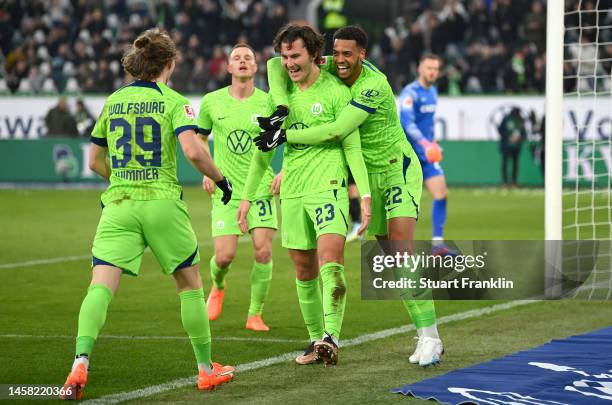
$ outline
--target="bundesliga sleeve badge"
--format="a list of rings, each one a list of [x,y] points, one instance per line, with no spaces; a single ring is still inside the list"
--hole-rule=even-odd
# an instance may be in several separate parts
[[[195,112],[191,105],[184,105],[184,110],[186,118],[195,119]]]

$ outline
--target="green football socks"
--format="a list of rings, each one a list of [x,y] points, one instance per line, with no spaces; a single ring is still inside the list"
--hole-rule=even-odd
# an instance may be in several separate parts
[[[431,326],[436,324],[436,317],[434,301],[430,299],[415,300],[413,299],[404,299],[402,301],[410,316],[417,330],[423,328]]]
[[[82,303],[79,314],[78,325],[78,335],[76,341],[76,355],[85,354],[89,356],[100,331],[104,325],[106,318],[107,309],[113,297],[112,291],[106,286],[102,284],[95,284],[88,287],[88,292]]]
[[[323,301],[324,321],[325,331],[337,339],[339,338],[345,309],[346,297],[346,281],[344,273],[344,266],[335,262],[330,262],[323,265],[320,270],[320,275],[323,286]]]
[[[179,294],[181,305],[181,317],[183,326],[188,335],[191,342],[199,369],[203,368],[209,373],[211,362],[211,336],[204,293],[202,288],[199,289],[184,291]]]
[[[324,331],[323,312],[321,291],[319,285],[319,277],[316,277],[314,280],[303,281],[296,279],[296,285],[298,298],[301,311],[308,330],[310,341],[317,341],[323,338]]]
[[[221,268],[217,265],[215,260],[215,256],[213,256],[210,261],[210,268],[211,276],[214,286],[219,290],[224,289],[224,280],[226,275],[230,269],[231,265],[225,268]]]
[[[251,286],[251,296],[248,316],[261,315],[264,306],[264,302],[268,294],[268,293],[272,277],[273,264],[271,260],[269,263],[262,263],[254,262],[251,272],[250,278]]]

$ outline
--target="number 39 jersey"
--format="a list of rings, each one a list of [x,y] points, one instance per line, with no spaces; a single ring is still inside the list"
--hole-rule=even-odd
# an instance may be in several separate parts
[[[161,82],[136,81],[119,89],[109,96],[91,135],[91,142],[108,148],[111,169],[110,184],[102,196],[102,204],[107,204],[118,199],[150,200],[163,199],[179,199],[182,191],[177,178],[177,136],[187,129],[197,130],[195,111],[187,99]]]

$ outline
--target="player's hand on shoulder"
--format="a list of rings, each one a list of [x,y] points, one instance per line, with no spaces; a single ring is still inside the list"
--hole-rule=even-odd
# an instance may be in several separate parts
[[[224,176],[220,181],[216,182],[216,186],[223,192],[223,195],[221,200],[225,206],[226,205],[227,205],[231,199],[233,191],[233,188],[231,182]]]
[[[265,131],[268,130],[275,130],[280,129],[284,122],[287,118],[289,114],[289,110],[287,106],[279,105],[273,113],[268,117],[257,117],[258,122],[261,129]]]
[[[266,152],[270,151],[274,149],[287,141],[286,132],[284,129],[277,129],[275,130],[265,130],[253,139],[256,145],[261,151]]]
[[[202,185],[203,189],[209,194],[212,195],[215,191],[216,186],[214,182],[209,178],[205,176],[203,178]]]

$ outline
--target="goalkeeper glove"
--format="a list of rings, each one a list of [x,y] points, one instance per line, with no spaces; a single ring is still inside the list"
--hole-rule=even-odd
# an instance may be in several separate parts
[[[433,163],[440,162],[442,159],[442,151],[437,142],[433,141],[431,142],[425,139],[418,142],[424,148],[427,161]]]
[[[261,151],[266,152],[270,151],[287,141],[286,131],[283,129],[278,129],[274,130],[266,130],[262,132],[256,137],[254,139],[255,144]]]
[[[224,205],[227,205],[230,200],[231,200],[233,189],[231,182],[225,177],[224,176],[221,180],[215,183],[219,189],[223,192],[223,195],[221,199]]]
[[[275,130],[280,129],[289,114],[289,111],[287,107],[279,104],[273,114],[268,117],[257,117],[258,122],[261,129],[265,131],[268,130]]]

